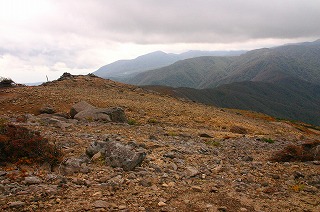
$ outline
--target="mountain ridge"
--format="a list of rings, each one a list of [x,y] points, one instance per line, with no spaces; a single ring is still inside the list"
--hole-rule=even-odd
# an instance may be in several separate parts
[[[157,51],[153,52],[143,55],[137,57],[137,58],[130,60],[119,60],[101,67],[96,71],[92,73],[96,75],[103,78],[109,78],[114,79],[125,82],[127,77],[132,77],[139,73],[150,70],[166,66],[172,64],[177,61],[195,57],[203,56],[232,55],[239,55],[245,52],[241,50],[237,51],[209,51],[192,50],[178,54],[170,53],[166,53],[161,51]]]
[[[174,85],[174,82],[167,83],[167,81],[161,79],[178,78],[188,78],[192,75],[197,77],[201,76],[203,72],[212,73],[212,76],[210,74],[199,83],[194,85],[183,85],[183,87],[206,88],[215,87],[219,85],[233,83],[231,82],[252,81],[264,81],[271,82],[282,78],[291,77],[297,78],[316,84],[320,84],[320,59],[320,43],[316,41],[305,44],[293,44],[271,48],[265,48],[249,51],[239,56],[234,56],[233,60],[218,69],[210,69],[211,67],[207,70],[198,69],[197,65],[200,63],[201,57],[197,58],[197,64],[192,68],[192,74],[189,70],[185,71],[183,63],[179,68],[176,63],[159,69],[147,71],[127,80],[128,83],[139,85],[152,85],[156,84],[161,85],[171,86],[175,87],[180,87],[181,83],[177,83],[177,86]],[[185,63],[191,64],[195,58],[184,60]],[[213,77],[217,71],[223,74],[216,78]],[[178,77],[176,73],[179,73]]]
[[[198,57],[190,59],[181,60],[176,62],[170,66],[153,70],[146,72],[141,73],[136,76],[130,80],[128,80],[128,83],[141,85],[146,84],[156,85],[163,84],[167,86],[178,87],[189,87],[198,88],[202,83],[206,79],[210,78],[210,76],[215,77],[221,77],[225,75],[225,69],[233,59],[232,57],[213,57],[208,56],[204,57]],[[210,70],[214,70],[215,71],[210,73]]]

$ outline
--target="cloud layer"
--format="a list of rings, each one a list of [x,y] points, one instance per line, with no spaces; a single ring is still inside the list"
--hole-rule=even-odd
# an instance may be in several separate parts
[[[131,1],[119,0],[115,1],[107,0],[58,1],[52,0],[0,0],[0,76],[6,76],[20,82],[43,81],[47,75],[54,79],[66,71],[76,74],[83,74],[95,71],[99,67],[118,59],[129,58],[151,51],[159,50],[176,52],[193,49],[213,50],[218,49],[248,49],[291,42],[316,39],[320,37],[320,1],[316,0],[272,0],[268,1],[246,0],[192,0],[188,1],[178,0],[141,0]]]

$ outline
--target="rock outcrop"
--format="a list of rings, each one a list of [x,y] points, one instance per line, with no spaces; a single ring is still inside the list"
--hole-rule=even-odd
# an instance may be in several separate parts
[[[105,160],[106,164],[112,167],[119,167],[124,169],[122,170],[128,171],[132,170],[137,166],[141,165],[146,156],[146,152],[140,149],[135,149],[131,147],[133,146],[127,145],[123,145],[122,143],[114,141],[112,141],[98,142],[96,141],[91,143],[89,147],[87,148],[86,153],[90,158],[97,154],[102,154]]]
[[[115,122],[119,122],[123,123],[127,122],[127,119],[123,109],[119,107],[107,108],[99,108],[95,107],[84,101],[83,101],[76,104],[71,108],[70,112],[70,116],[78,120],[94,121]]]
[[[56,113],[55,109],[51,106],[47,105],[43,107],[38,111],[42,114],[52,114]]]
[[[71,118],[74,118],[76,114],[80,113],[79,112],[87,110],[94,109],[94,106],[91,105],[85,101],[82,101],[72,106],[72,108],[70,110],[70,114]]]

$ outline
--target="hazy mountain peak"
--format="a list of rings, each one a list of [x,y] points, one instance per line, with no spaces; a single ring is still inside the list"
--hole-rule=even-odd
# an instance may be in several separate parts
[[[318,39],[313,42],[315,43],[320,43],[320,39]]]
[[[151,52],[137,57],[137,58],[141,58],[151,56],[153,56],[166,55],[168,54],[162,51],[153,51],[155,52]]]
[[[258,81],[271,82],[288,77],[292,77],[312,83],[319,84],[320,80],[320,49],[318,44],[319,40],[318,41],[293,44],[271,48],[264,48],[253,50],[236,57],[211,57],[211,59],[203,57],[187,59],[163,68],[142,73],[134,77],[127,82],[140,85],[165,85],[175,87],[209,88],[234,82],[249,81]],[[183,54],[187,54],[195,51],[190,51]],[[223,58],[226,58],[222,64]]]
[[[191,50],[180,54],[166,53],[162,51],[157,51],[142,55],[134,59],[130,60],[120,60],[107,65],[103,66],[93,73],[98,76],[105,78],[111,78],[120,81],[126,82],[126,78],[129,76],[146,71],[163,67],[170,65],[177,61],[189,58],[197,57],[202,56],[217,56],[236,55],[240,55],[245,51],[207,51]]]

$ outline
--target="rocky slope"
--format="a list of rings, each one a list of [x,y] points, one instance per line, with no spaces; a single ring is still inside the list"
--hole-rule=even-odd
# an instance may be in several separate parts
[[[62,148],[64,159],[58,167],[51,167],[45,164],[38,165],[8,164],[0,166],[0,208],[4,211],[320,211],[319,191],[320,187],[319,161],[299,162],[269,162],[275,151],[283,149],[287,145],[319,140],[320,132],[301,125],[277,121],[262,114],[240,111],[235,112],[185,101],[144,90],[140,88],[90,76],[68,76],[58,81],[37,87],[19,87],[0,90],[1,119],[37,131]],[[134,146],[145,151],[146,157],[140,166],[130,171],[125,171],[121,168],[112,168],[106,165],[104,160],[98,157],[71,167],[80,168],[70,172],[64,170],[68,161],[82,160],[88,146],[93,142],[106,140]],[[85,101],[97,107],[120,107],[124,109],[129,123],[102,122],[91,120],[87,121],[63,118],[74,104]],[[48,105],[61,115],[39,114],[40,109]]]

